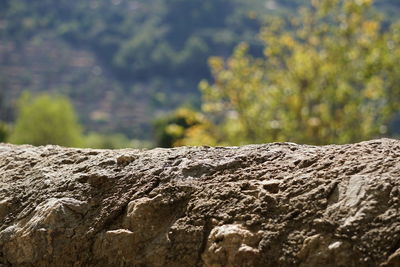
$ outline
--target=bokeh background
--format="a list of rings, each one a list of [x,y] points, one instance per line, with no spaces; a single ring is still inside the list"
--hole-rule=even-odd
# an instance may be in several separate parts
[[[315,0],[311,1],[291,0],[85,0],[78,1],[60,0],[1,0],[0,5],[0,142],[38,145],[53,144],[78,147],[111,148],[133,147],[137,148],[164,147],[187,145],[237,145],[281,141],[315,144],[346,143],[381,137],[398,137],[400,133],[399,101],[400,97],[400,2],[396,0]]]

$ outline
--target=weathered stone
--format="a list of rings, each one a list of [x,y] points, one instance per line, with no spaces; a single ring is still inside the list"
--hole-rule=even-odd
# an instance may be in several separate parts
[[[276,266],[399,266],[400,242],[400,140],[381,139],[351,145],[311,146],[282,143],[236,147],[210,147],[140,150],[98,150],[65,148],[54,146],[43,147],[0,145],[0,266],[205,266],[209,267]]]

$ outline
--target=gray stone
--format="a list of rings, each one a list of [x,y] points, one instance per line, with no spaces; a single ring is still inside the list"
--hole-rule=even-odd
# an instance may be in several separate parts
[[[400,140],[381,139],[349,145],[311,146],[289,143],[278,143],[237,147],[186,147],[170,149],[138,150],[99,150],[64,148],[56,146],[37,147],[0,144],[0,266],[228,266],[399,266],[400,242]]]

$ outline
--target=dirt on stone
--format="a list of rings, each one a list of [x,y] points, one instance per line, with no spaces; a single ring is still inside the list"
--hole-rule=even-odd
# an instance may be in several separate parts
[[[348,145],[313,146],[282,143],[236,147],[184,147],[171,149],[135,150],[97,150],[64,148],[56,146],[35,147],[0,144],[0,266],[205,266],[209,267],[262,266],[400,266],[400,140],[381,139]]]

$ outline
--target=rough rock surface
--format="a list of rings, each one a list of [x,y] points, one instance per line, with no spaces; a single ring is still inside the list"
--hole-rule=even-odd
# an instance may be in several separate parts
[[[147,151],[131,150],[94,150],[70,149],[53,146],[41,147],[0,145],[0,266],[257,266],[400,266],[400,140],[381,139],[350,145],[334,145],[321,147],[283,143],[237,147],[156,149]]]

